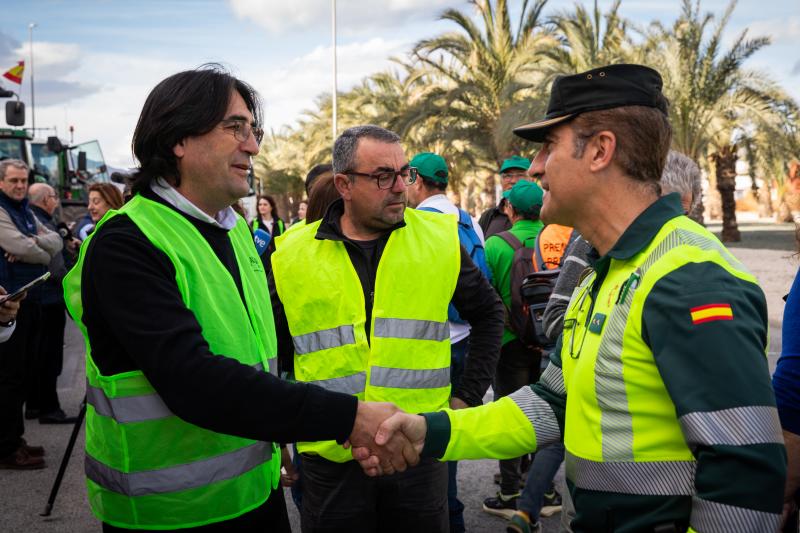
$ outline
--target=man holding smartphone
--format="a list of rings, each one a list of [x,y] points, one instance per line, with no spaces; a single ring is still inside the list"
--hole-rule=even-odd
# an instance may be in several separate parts
[[[24,161],[8,159],[0,162],[0,257],[0,283],[10,294],[48,271],[48,265],[54,255],[60,253],[63,245],[60,235],[49,230],[36,220],[27,200],[29,169]],[[44,451],[41,447],[28,446],[22,437],[24,430],[22,406],[25,401],[26,382],[33,378],[38,350],[40,303],[40,288],[28,292],[27,296],[20,304],[16,322],[16,330],[7,342],[0,346],[0,469],[38,469],[46,466],[43,459]]]
[[[16,318],[20,305],[20,301],[25,297],[22,294],[21,297],[17,299],[7,299],[0,304],[0,323],[4,324],[0,328],[0,343],[6,342],[13,334],[16,328]],[[0,296],[7,293],[3,287],[0,287]]]

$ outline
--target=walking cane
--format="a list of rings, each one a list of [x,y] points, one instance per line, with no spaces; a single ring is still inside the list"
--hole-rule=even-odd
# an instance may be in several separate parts
[[[66,449],[62,458],[60,466],[44,510],[40,515],[44,517],[50,516],[58,492],[71,456],[76,440],[84,419],[86,410],[86,397],[84,397],[75,423]]]

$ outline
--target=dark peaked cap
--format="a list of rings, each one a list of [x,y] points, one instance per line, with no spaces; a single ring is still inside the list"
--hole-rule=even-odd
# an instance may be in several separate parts
[[[662,79],[658,72],[648,67],[634,64],[618,64],[598,68],[574,75],[558,76],[553,83],[545,119],[513,129],[516,135],[525,139],[536,142],[543,142],[548,130],[558,124],[569,120],[582,113],[625,106],[640,106],[655,107],[667,115],[666,100],[661,93]]]

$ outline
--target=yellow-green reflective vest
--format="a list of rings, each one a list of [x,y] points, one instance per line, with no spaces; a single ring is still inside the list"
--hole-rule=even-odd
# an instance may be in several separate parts
[[[365,328],[366,314],[362,286],[342,241],[314,239],[321,220],[286,233],[278,242],[272,265],[277,291],[284,306],[295,349],[295,376],[298,381],[314,383],[328,390],[350,393],[365,401],[390,401],[409,413],[437,410],[447,405],[450,394],[450,346],[447,310],[455,289],[460,267],[460,251],[455,217],[406,209],[405,226],[392,231],[378,265],[375,283],[369,342]],[[332,441],[298,444],[299,451],[319,454],[330,461],[343,462],[352,459],[350,452]]]
[[[87,398],[85,466],[90,507],[97,518],[116,527],[143,529],[172,529],[193,527],[234,518],[260,506],[279,483],[281,458],[274,444],[209,431],[180,419],[171,412],[140,370],[102,376],[93,360],[88,335],[82,320],[81,277],[87,242],[83,244],[78,262],[63,281],[67,306],[86,339]],[[118,213],[126,214],[158,250],[167,254],[175,268],[177,284],[185,305],[195,314],[212,353],[225,355],[242,363],[276,373],[276,334],[262,266],[246,223],[241,217],[229,234],[239,268],[247,307],[242,302],[234,279],[196,228],[184,217],[162,204],[137,196],[118,211],[110,211],[98,224],[98,228]]]
[[[611,259],[609,270],[592,304],[592,286],[596,276],[593,272],[576,287],[565,316],[561,353],[562,367],[567,396],[565,435],[567,477],[579,488],[604,492],[653,495],[690,495],[694,493],[694,475],[696,464],[677,418],[675,406],[659,374],[652,352],[642,338],[642,313],[647,296],[658,281],[671,272],[689,263],[706,262],[717,264],[736,277],[757,284],[756,280],[737,259],[732,256],[712,234],[686,217],[680,216],[668,221],[645,248],[628,260]]]

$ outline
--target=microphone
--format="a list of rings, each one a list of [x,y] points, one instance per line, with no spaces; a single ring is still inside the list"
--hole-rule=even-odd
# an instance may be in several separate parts
[[[263,230],[259,228],[254,233],[254,242],[258,255],[262,256],[266,250],[271,240],[271,236],[268,232]]]
[[[63,240],[68,240],[74,237],[73,236],[72,232],[65,222],[59,222],[56,227],[59,234]]]

